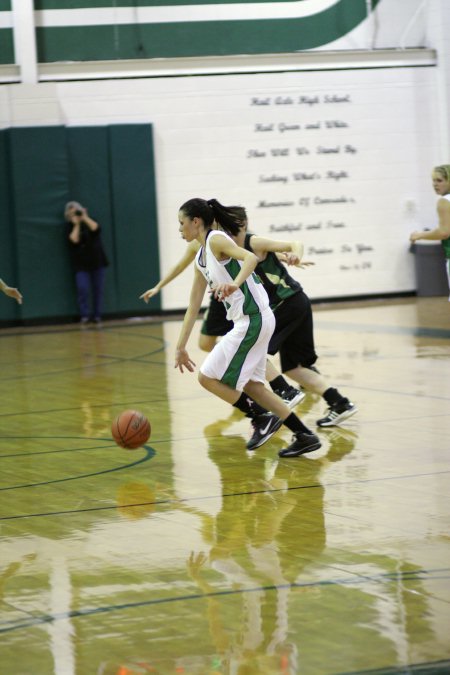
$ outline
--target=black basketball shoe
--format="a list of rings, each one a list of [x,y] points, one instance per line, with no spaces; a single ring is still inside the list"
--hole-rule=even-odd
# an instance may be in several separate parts
[[[305,397],[305,392],[292,386],[285,390],[281,391],[274,392],[280,396],[289,407],[291,409],[300,403]]]
[[[266,412],[251,418],[251,422],[253,429],[253,433],[246,446],[248,450],[253,450],[259,447],[269,440],[275,432],[279,429],[282,424],[282,420],[274,414]]]
[[[328,427],[335,426],[345,419],[346,419],[353,415],[357,412],[357,407],[346,398],[341,401],[330,406],[327,410],[325,416],[317,421],[316,424],[321,427]]]

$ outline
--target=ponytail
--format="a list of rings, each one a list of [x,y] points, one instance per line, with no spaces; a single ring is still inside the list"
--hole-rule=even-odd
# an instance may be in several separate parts
[[[212,199],[206,200],[198,198],[193,198],[184,203],[179,209],[190,218],[198,217],[202,219],[207,229],[211,228],[214,221],[229,235],[236,236],[242,228],[247,223],[247,215],[244,207],[236,206],[225,207],[216,199]]]
[[[235,206],[228,207],[224,206],[215,199],[207,200],[214,213],[214,219],[226,233],[235,237],[246,223],[246,213],[244,207],[233,207]]]

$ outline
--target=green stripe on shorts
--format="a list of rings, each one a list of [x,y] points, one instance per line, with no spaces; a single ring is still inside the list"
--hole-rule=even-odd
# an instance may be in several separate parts
[[[260,313],[249,316],[249,325],[246,334],[241,343],[236,353],[230,363],[226,371],[220,381],[234,389],[235,389],[244,363],[249,351],[256,343],[260,335],[262,324],[262,316]]]

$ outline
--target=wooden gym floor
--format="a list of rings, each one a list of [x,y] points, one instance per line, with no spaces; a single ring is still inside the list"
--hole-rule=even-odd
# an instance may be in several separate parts
[[[442,297],[316,306],[313,311],[320,372],[358,405],[359,413],[338,428],[319,431],[323,448],[302,458],[278,460],[277,452],[291,437],[283,429],[251,456],[244,450],[250,424],[241,414],[204,391],[193,374],[180,374],[172,365],[180,320],[106,322],[101,330],[72,326],[0,330],[1,396],[0,473],[0,672],[10,675],[134,675],[143,673],[328,675],[364,673],[450,673],[450,304]],[[116,447],[109,436],[111,419],[127,407],[142,410],[152,422],[152,436],[145,447],[131,452]],[[296,410],[311,428],[324,411],[323,401],[309,394]],[[200,365],[196,331],[191,340],[191,357]]]

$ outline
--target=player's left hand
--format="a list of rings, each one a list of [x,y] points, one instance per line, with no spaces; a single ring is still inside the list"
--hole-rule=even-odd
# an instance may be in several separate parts
[[[175,355],[175,368],[179,368],[181,373],[185,373],[184,372],[183,368],[186,368],[190,372],[194,372],[196,364],[191,360],[188,353],[186,349],[177,349]]]
[[[238,290],[238,286],[236,284],[228,283],[221,283],[216,286],[213,290],[214,295],[215,299],[219,300],[219,301],[223,300],[229,296],[237,290]]]
[[[301,259],[300,258],[296,253],[289,252],[285,252],[282,254],[283,260],[282,260],[285,264],[290,265],[299,265]]]
[[[289,266],[293,265],[301,268],[305,268],[313,265],[316,263],[309,261],[303,261],[296,253],[290,252],[285,252],[281,253],[278,253],[277,256],[281,262]]]

